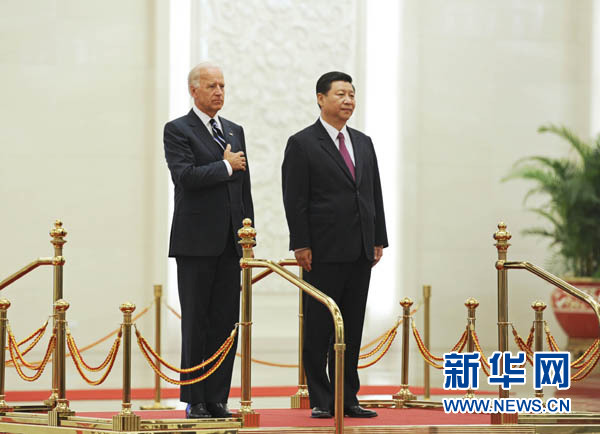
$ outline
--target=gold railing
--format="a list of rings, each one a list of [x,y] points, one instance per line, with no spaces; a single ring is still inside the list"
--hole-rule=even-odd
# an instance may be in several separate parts
[[[253,258],[253,247],[256,243],[255,240],[256,232],[250,219],[244,219],[243,226],[238,232],[243,250],[243,256],[240,262],[242,269],[242,294],[241,347],[242,358],[241,367],[241,405],[240,412],[244,422],[244,426],[258,425],[258,416],[251,407],[251,351],[252,299],[251,295],[252,287],[252,268],[266,268],[265,277],[269,271],[277,274],[323,304],[331,313],[334,325],[335,341],[334,347],[335,355],[334,417],[337,434],[343,434],[343,403],[344,389],[343,384],[345,344],[344,339],[344,326],[341,313],[337,305],[332,299],[285,268],[273,261]]]
[[[65,238],[67,233],[63,226],[62,220],[56,220],[53,227],[50,231],[51,243],[54,247],[54,257],[40,258],[32,262],[0,282],[0,291],[40,266],[45,265],[51,265],[54,267],[53,280],[53,294],[52,305],[63,298],[63,267],[65,263],[65,259],[63,256],[63,247],[66,242]],[[52,391],[50,396],[44,403],[48,410],[55,407],[58,402],[58,392],[60,380],[56,362],[60,356],[58,347],[56,347],[52,359]],[[58,315],[54,315],[54,322],[53,327],[57,328]],[[38,410],[40,406],[35,406],[32,410]],[[22,406],[21,409],[25,409],[28,406]]]
[[[600,328],[600,304],[589,294],[581,290],[537,266],[526,261],[521,262],[515,261],[497,261],[496,266],[497,269],[524,269],[559,288],[589,305],[594,311],[598,319]]]
[[[291,396],[291,408],[303,409],[307,409],[310,407],[309,402],[309,398],[305,372],[303,364],[303,360],[302,356],[303,352],[303,323],[304,323],[302,290],[299,288],[298,322],[299,333],[298,346],[298,389],[295,394]],[[274,272],[272,269],[268,268],[252,278],[252,284],[257,283]],[[277,265],[284,267],[287,266],[298,266],[297,260],[293,259],[283,259],[277,262]],[[298,278],[302,280],[303,269],[299,266],[299,271]]]
[[[497,224],[498,230],[493,234],[496,244],[498,259],[495,263],[495,268],[497,269],[498,309],[498,350],[501,352],[508,351],[508,327],[510,324],[508,316],[508,294],[507,271],[511,269],[524,269],[550,283],[587,304],[593,309],[600,323],[600,303],[593,299],[590,295],[537,266],[525,261],[507,261],[507,251],[510,246],[509,241],[512,237],[504,221]],[[492,424],[512,424],[518,422],[518,414],[498,414],[492,414]],[[504,390],[499,385],[499,398],[509,398],[509,390]],[[503,374],[503,368],[501,363],[499,375]]]
[[[64,258],[58,257],[49,257],[45,258],[39,258],[27,265],[21,269],[0,282],[0,290],[1,290],[23,277],[27,274],[40,266],[45,265],[55,265],[59,263],[64,264]]]

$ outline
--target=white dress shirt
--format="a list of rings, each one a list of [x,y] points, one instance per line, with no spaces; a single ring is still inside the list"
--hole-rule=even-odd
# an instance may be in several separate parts
[[[355,165],[355,161],[352,142],[348,133],[346,125],[339,131],[334,127],[329,124],[321,117],[319,119],[329,135],[332,139],[339,152],[339,142],[338,135],[340,132],[344,135],[345,144],[353,164]]]
[[[208,115],[197,108],[194,103],[192,108],[194,112],[200,119],[213,137],[214,139],[214,135],[212,127],[209,120],[214,119],[219,129],[223,132],[222,126],[218,116],[212,118]],[[233,170],[230,163],[224,159],[223,162],[225,163],[229,176],[233,175]]]

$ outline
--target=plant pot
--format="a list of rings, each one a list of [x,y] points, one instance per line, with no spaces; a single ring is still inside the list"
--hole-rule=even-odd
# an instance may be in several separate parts
[[[585,303],[556,287],[551,296],[551,305],[556,318],[563,330],[568,335],[568,342],[566,350],[570,351],[576,357],[584,352],[599,335],[600,328],[599,327],[598,319],[591,307]],[[593,296],[596,300],[600,301],[600,280],[588,278],[572,278],[570,279],[565,279],[568,283],[584,291]]]

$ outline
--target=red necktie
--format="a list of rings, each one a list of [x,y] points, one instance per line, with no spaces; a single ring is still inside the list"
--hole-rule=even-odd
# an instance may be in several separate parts
[[[340,132],[337,137],[339,141],[339,149],[340,153],[346,164],[351,174],[353,179],[355,179],[355,169],[348,150],[345,144],[345,140],[344,135]]]

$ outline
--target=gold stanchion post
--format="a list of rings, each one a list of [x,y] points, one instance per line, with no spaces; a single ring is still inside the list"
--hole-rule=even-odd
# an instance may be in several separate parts
[[[136,308],[135,304],[127,302],[120,305],[120,309],[123,314],[123,322],[122,326],[123,336],[123,380],[122,403],[122,408],[119,414],[113,416],[112,423],[114,431],[135,431],[140,429],[140,417],[131,411],[131,337],[132,315]]]
[[[304,321],[303,308],[303,291],[299,289],[299,312],[298,316],[299,320],[298,358],[298,390],[291,398],[291,409],[309,409],[310,405],[309,396],[306,381],[306,376],[303,365],[303,325]],[[303,277],[303,270],[301,266],[299,266],[299,276],[301,280]]]
[[[475,351],[475,344],[473,338],[472,333],[475,329],[476,309],[479,305],[479,302],[474,298],[470,297],[464,303],[467,308],[467,323],[466,327],[467,337],[467,352],[472,353]],[[474,392],[470,387],[463,398],[470,399],[474,398]]]
[[[406,297],[399,302],[403,309],[402,340],[402,360],[401,383],[400,389],[393,397],[393,399],[396,403],[397,407],[402,407],[405,401],[415,400],[416,396],[410,392],[408,384],[409,382],[408,378],[409,368],[409,355],[410,323],[411,319],[410,314],[410,309],[414,302],[410,298]]]
[[[539,300],[532,303],[531,307],[535,311],[534,330],[534,352],[540,352],[544,350],[543,346],[544,342],[543,337],[544,330],[544,326],[543,311],[547,308],[546,304],[542,301]],[[535,396],[538,398],[543,399],[544,396],[543,389],[535,389]]]
[[[424,344],[427,349],[430,350],[430,309],[431,287],[430,285],[423,285],[424,315]],[[424,362],[424,400],[430,400],[430,365],[426,362]]]
[[[155,350],[159,357],[161,354],[161,310],[162,304],[161,304],[163,288],[162,285],[154,285],[155,323]],[[150,405],[141,406],[140,409],[145,410],[159,410],[174,409],[174,407],[161,404],[161,378],[157,372],[155,375],[155,394],[154,403]],[[158,358],[156,358],[156,366],[160,372],[161,366]]]
[[[508,351],[508,328],[509,324],[508,319],[508,294],[507,271],[502,265],[507,260],[507,251],[510,246],[509,240],[513,237],[507,230],[507,226],[503,221],[497,224],[498,230],[492,236],[496,240],[495,247],[497,248],[498,260],[496,263],[498,288],[497,287],[498,323],[498,350],[501,352]],[[518,419],[518,414],[509,414],[495,413],[491,415],[491,424],[510,424],[517,423]],[[503,389],[499,385],[499,399],[509,398],[509,391]],[[503,375],[503,366],[500,362],[499,370],[499,374]]]
[[[53,279],[53,298],[52,302],[54,303],[63,298],[63,268],[65,261],[63,255],[63,247],[66,242],[65,238],[68,232],[63,227],[62,221],[57,219],[54,224],[54,228],[50,229],[51,243],[54,247],[54,251],[53,264],[54,268]],[[58,395],[58,384],[59,380],[56,365],[58,358],[58,345],[53,352],[52,365],[52,392],[48,399],[44,401],[44,404],[54,407],[57,403]],[[56,328],[56,315],[53,322],[53,327]]]
[[[7,329],[7,311],[11,304],[9,300],[2,298],[0,301],[0,348],[3,350],[0,350],[0,415],[13,409],[5,402],[5,357],[6,353],[4,349],[7,341],[6,337]]]
[[[258,427],[260,422],[260,415],[252,409],[251,392],[251,344],[252,322],[252,268],[246,266],[242,261],[242,304],[241,302],[242,317],[240,325],[241,337],[241,387],[240,414],[242,421],[244,427]],[[242,246],[244,259],[249,259],[253,258],[253,247],[256,243],[255,239],[256,235],[256,230],[252,227],[252,223],[251,219],[247,218],[243,220],[243,227],[238,230],[238,236],[242,239],[238,242]]]
[[[57,385],[58,387],[56,405],[48,414],[48,426],[60,426],[60,419],[76,414],[69,407],[69,402],[66,398],[66,321],[66,312],[69,307],[69,303],[63,299],[59,299],[54,303],[54,307],[56,328],[56,351],[55,349],[56,358],[53,362],[53,367],[56,367],[57,377]]]

